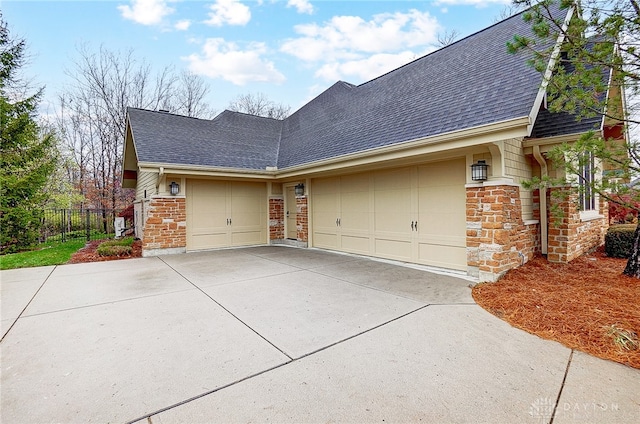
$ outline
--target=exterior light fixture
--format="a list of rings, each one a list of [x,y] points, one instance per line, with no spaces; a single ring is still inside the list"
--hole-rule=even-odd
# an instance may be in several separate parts
[[[472,164],[471,167],[472,181],[483,181],[487,180],[487,173],[488,165],[485,160],[478,160],[477,163]]]
[[[304,194],[304,184],[302,183],[300,183],[296,185],[294,190],[296,196],[303,196]]]
[[[175,182],[171,182],[170,187],[170,194],[175,196],[176,195],[178,194],[180,190],[180,185]]]

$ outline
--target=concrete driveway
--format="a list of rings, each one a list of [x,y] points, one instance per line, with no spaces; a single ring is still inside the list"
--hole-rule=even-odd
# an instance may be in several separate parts
[[[322,251],[274,246],[227,250],[131,260],[2,271],[1,414],[2,423],[61,422],[122,422],[163,423],[186,422],[551,422],[640,422],[640,371],[580,353],[513,328],[481,309],[471,298],[468,280],[403,266]]]

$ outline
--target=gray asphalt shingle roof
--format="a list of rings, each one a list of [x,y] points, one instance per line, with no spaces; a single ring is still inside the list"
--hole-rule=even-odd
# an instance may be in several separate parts
[[[558,112],[552,113],[545,109],[540,110],[531,134],[531,138],[542,138],[570,134],[576,134],[593,130],[595,131],[601,129],[602,117],[598,116],[586,118],[580,120],[576,120],[575,116],[565,112]]]
[[[168,113],[129,108],[128,113],[139,162],[165,163],[230,168],[253,169],[262,169],[276,164],[282,121],[235,112],[225,111],[212,120],[197,119]]]
[[[339,81],[283,121],[224,111],[211,121],[137,109],[129,109],[129,117],[139,161],[148,162],[254,169],[276,166],[280,169],[468,128],[528,116],[531,111],[541,83],[541,75],[526,63],[526,57],[507,53],[506,44],[516,34],[530,34],[530,24],[523,22],[521,15],[516,15],[359,86]]]

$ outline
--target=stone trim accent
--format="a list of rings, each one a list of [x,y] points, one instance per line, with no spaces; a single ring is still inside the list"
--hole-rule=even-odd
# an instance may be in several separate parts
[[[269,198],[269,240],[271,241],[284,239],[285,224],[284,203],[284,199],[281,197]]]
[[[186,251],[186,202],[184,196],[172,197],[153,196],[148,207],[148,217],[144,225],[142,241],[143,256],[152,256],[168,252],[175,253]]]
[[[296,208],[297,206],[296,215],[297,241],[307,243],[308,241],[308,200],[307,196],[296,196]]]

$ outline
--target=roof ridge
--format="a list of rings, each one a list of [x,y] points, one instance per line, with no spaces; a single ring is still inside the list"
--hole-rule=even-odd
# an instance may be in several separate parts
[[[283,119],[279,119],[271,117],[267,117],[259,115],[257,115],[245,112],[238,111],[234,111],[229,109],[226,109],[217,116],[219,116],[223,113],[228,112],[230,113],[243,115],[251,117],[266,119],[269,119],[277,121],[283,121]]]
[[[159,114],[165,115],[169,115],[181,118],[187,118],[194,119],[202,121],[212,121],[209,119],[207,119],[190,116],[180,114],[168,111],[154,110],[147,109],[136,107],[127,106],[127,111],[130,109],[139,111],[144,112]]]

